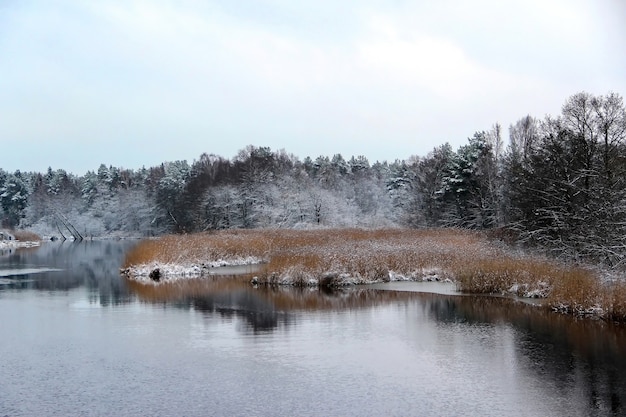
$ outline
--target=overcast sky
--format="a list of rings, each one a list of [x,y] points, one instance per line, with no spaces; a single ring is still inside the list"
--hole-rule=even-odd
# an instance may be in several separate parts
[[[497,121],[505,128],[527,114],[539,117],[558,114],[566,97],[583,90],[598,95],[614,91],[624,96],[626,89],[626,2],[619,0],[475,0],[471,1],[339,0],[101,0],[0,0],[0,169],[44,172],[49,166],[81,175],[103,164],[134,169],[180,159],[191,162],[205,152],[230,158],[248,144],[285,150],[298,156],[365,155],[370,161],[404,159],[412,155],[425,155],[434,147],[449,141],[456,149],[478,130],[487,130]]]

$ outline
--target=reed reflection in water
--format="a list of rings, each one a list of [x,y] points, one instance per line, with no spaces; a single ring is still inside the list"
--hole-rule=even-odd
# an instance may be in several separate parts
[[[338,290],[262,287],[254,288],[249,285],[249,276],[231,276],[189,281],[157,286],[130,285],[140,300],[159,303],[169,303],[180,308],[190,308],[209,314],[219,314],[226,317],[239,316],[249,325],[239,329],[243,332],[265,332],[284,327],[297,326],[298,311],[347,311],[387,305],[404,305],[418,303],[424,315],[436,321],[440,327],[455,328],[455,332],[475,331],[479,327],[486,342],[499,343],[498,329],[504,327],[514,329],[513,347],[528,369],[552,382],[554,391],[567,398],[574,388],[592,410],[602,410],[613,413],[626,413],[626,332],[625,326],[594,320],[572,318],[515,300],[483,296],[458,296],[377,290],[361,287]]]

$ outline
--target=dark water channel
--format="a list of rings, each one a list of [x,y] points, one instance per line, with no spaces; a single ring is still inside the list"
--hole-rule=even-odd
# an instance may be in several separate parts
[[[169,285],[145,286],[128,282],[117,273],[125,251],[133,242],[86,242],[78,244],[46,244],[42,248],[3,252],[0,257],[0,416],[81,415],[143,416],[147,415],[224,416],[577,416],[626,415],[626,328],[596,321],[576,320],[508,299],[358,288],[335,292],[307,290],[252,288],[244,277],[215,277]]]

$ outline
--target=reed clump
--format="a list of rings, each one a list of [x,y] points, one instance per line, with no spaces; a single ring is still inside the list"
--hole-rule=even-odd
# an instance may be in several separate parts
[[[520,253],[480,232],[455,229],[325,229],[307,230],[257,229],[168,236],[141,242],[126,256],[125,267],[153,262],[172,263],[196,263],[252,257],[263,263],[257,282],[271,284],[285,284],[301,286],[354,284],[402,279],[410,280],[451,278],[462,292],[514,294],[519,296],[545,298],[548,306],[556,310],[576,314],[592,314],[604,317],[626,319],[626,290],[624,285],[604,286],[597,274],[589,269],[567,266],[546,258]]]
[[[489,257],[485,258],[475,257],[462,263],[455,263],[452,272],[459,284],[460,289],[467,292],[480,293],[512,293],[519,296],[543,298],[547,296],[551,288],[554,279],[562,274],[562,267],[555,263],[536,257],[516,257],[503,254],[495,258]]]
[[[610,297],[611,287],[600,285],[597,278],[592,272],[583,268],[577,267],[562,272],[552,283],[552,290],[548,299],[551,306],[556,310],[566,312],[570,312],[579,315],[593,314],[598,311],[611,308],[611,306],[605,304],[606,298]]]
[[[170,235],[161,237],[157,239],[150,239],[142,241],[126,254],[124,263],[125,267],[153,262],[168,263],[196,263],[211,260],[230,259],[251,256],[262,258],[266,255],[267,243],[263,236],[252,231],[235,231],[228,233],[206,233],[186,235]]]
[[[33,232],[32,232],[25,230],[11,230],[11,234],[13,235],[16,240],[24,242],[36,242],[41,241],[41,237]]]

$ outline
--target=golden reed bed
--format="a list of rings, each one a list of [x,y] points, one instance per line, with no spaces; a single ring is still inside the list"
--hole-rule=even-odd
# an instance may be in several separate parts
[[[577,314],[588,314],[614,320],[626,320],[626,285],[622,283],[607,284],[591,269],[566,265],[538,256],[532,256],[515,251],[496,240],[489,239],[484,233],[455,229],[382,229],[374,230],[352,229],[286,230],[280,229],[259,229],[255,230],[232,230],[186,235],[172,235],[142,242],[127,254],[124,268],[153,262],[170,263],[200,263],[229,258],[256,257],[266,262],[258,274],[259,283],[279,283],[287,276],[293,285],[304,284],[312,278],[356,276],[363,282],[389,279],[390,273],[415,278],[433,270],[438,271],[439,277],[453,279],[461,291],[476,293],[508,293],[545,298],[547,305],[556,310]]]

